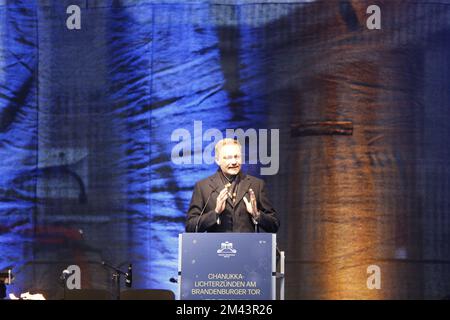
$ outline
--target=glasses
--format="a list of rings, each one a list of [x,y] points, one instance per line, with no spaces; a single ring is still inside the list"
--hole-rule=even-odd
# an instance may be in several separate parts
[[[235,160],[233,159],[239,160],[241,159],[241,155],[228,155],[230,156],[225,156],[221,158],[224,160],[228,160],[226,161]]]

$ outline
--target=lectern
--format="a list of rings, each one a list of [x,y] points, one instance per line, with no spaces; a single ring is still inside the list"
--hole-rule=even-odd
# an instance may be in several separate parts
[[[179,264],[178,269],[179,299],[184,300],[229,299],[236,300],[240,299],[253,300],[276,300],[276,280],[277,276],[276,267],[276,235],[268,233],[185,233],[179,235]]]

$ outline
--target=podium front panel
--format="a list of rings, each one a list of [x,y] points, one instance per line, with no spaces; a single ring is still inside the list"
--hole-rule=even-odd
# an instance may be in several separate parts
[[[267,233],[186,233],[180,234],[179,243],[179,296],[181,300],[228,299],[266,300],[275,299],[276,245],[276,235]]]

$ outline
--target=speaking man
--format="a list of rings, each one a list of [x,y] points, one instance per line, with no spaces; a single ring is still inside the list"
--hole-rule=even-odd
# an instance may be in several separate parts
[[[215,161],[219,167],[218,171],[211,176],[196,183],[187,215],[186,232],[265,232],[276,233],[279,227],[279,221],[267,195],[264,181],[241,172],[242,159],[241,146],[237,140],[226,138],[219,141],[215,147]]]

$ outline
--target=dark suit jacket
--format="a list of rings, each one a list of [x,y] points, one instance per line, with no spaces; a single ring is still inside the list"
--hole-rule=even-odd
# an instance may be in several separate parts
[[[245,203],[243,199],[245,195],[249,201],[248,189],[253,189],[256,197],[258,209],[261,213],[256,226],[260,232],[265,232],[276,233],[279,227],[279,222],[275,210],[270,203],[266,191],[264,181],[255,177],[241,173],[241,180],[239,185],[234,208],[231,204],[231,199],[227,199],[225,210],[218,216],[215,211],[216,201],[219,193],[225,187],[218,171],[213,175],[196,183],[192,197],[187,217],[186,228],[186,232],[194,232],[198,222],[198,232],[255,232],[255,224],[251,216],[247,211]],[[207,201],[208,202],[203,213],[200,218],[200,214]],[[219,224],[216,222],[219,216]]]

